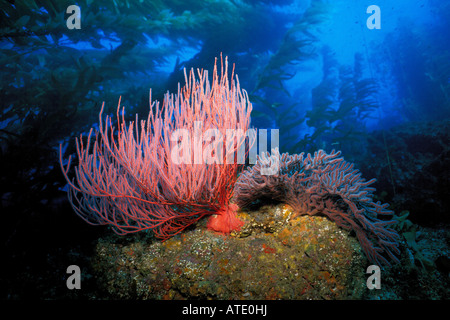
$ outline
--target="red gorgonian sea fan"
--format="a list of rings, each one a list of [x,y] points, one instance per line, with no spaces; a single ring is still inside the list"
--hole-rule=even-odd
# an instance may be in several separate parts
[[[399,262],[396,256],[400,253],[398,247],[399,236],[396,231],[388,227],[396,220],[388,219],[394,213],[387,209],[388,205],[372,201],[373,193],[375,189],[368,186],[374,183],[375,179],[367,181],[361,177],[361,173],[352,164],[347,162],[340,156],[340,152],[332,151],[329,155],[322,150],[315,152],[314,156],[301,154],[293,155],[285,153],[280,156],[278,149],[273,149],[271,155],[265,154],[259,158],[256,164],[245,171],[240,175],[235,187],[234,200],[236,204],[243,208],[265,197],[289,204],[294,210],[296,215],[309,214],[307,215],[323,214],[340,226],[345,229],[354,231],[368,259],[373,263],[390,265],[385,255],[394,261]],[[260,170],[276,170],[276,174],[264,175]]]
[[[241,227],[242,223],[236,216],[237,206],[229,203],[241,164],[236,160],[237,152],[245,141],[245,136],[239,134],[247,131],[250,123],[251,104],[245,91],[241,89],[233,67],[230,82],[228,78],[228,63],[225,57],[225,64],[221,59],[221,73],[219,77],[216,60],[210,84],[207,71],[197,70],[197,78],[193,70],[187,75],[185,70],[186,84],[175,95],[166,93],[162,107],[150,99],[150,110],[146,121],[134,121],[126,124],[119,104],[117,111],[118,128],[116,133],[109,116],[102,120],[103,105],[100,114],[99,130],[93,135],[92,128],[84,145],[82,136],[76,140],[78,163],[75,169],[75,179],[69,179],[70,157],[66,167],[64,167],[60,149],[60,164],[69,186],[68,194],[70,202],[77,214],[90,224],[99,225],[111,225],[116,233],[123,234],[152,229],[159,238],[166,239],[178,233],[207,215],[213,215],[207,223],[210,229],[226,233]]]

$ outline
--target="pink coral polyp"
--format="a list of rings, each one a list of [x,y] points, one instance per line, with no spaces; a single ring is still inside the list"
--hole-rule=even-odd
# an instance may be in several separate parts
[[[224,208],[216,213],[216,214],[209,218],[207,225],[208,229],[218,232],[225,233],[229,233],[232,231],[236,231],[240,229],[244,223],[236,217],[236,212],[239,208],[236,204],[231,204],[226,208]]]

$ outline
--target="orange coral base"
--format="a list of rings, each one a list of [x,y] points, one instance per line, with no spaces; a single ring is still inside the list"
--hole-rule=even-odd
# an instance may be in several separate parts
[[[208,229],[218,232],[225,233],[229,233],[232,231],[237,231],[243,226],[244,222],[243,222],[237,218],[236,211],[240,208],[235,204],[229,204],[228,206],[221,209],[214,215],[210,217],[207,223]]]

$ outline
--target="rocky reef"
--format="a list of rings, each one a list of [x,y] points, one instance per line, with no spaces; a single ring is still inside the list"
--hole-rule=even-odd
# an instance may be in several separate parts
[[[319,216],[302,216],[291,219],[293,210],[288,205],[280,204],[276,206],[267,205],[256,211],[239,213],[239,218],[246,222],[241,230],[228,236],[210,231],[203,225],[163,242],[137,238],[125,240],[112,236],[98,242],[93,267],[100,287],[107,298],[120,299],[313,299],[360,299],[366,289],[365,265],[367,261],[356,238],[326,218]]]

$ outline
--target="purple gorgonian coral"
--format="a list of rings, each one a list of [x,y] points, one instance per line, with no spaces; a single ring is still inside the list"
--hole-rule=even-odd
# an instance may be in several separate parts
[[[353,164],[345,161],[340,155],[340,151],[328,154],[322,150],[316,151],[313,155],[304,153],[293,155],[285,153],[280,156],[278,149],[273,149],[271,155],[265,154],[259,158],[256,164],[243,172],[236,183],[234,193],[234,202],[241,208],[248,207],[263,198],[269,198],[273,200],[286,203],[292,207],[296,215],[312,215],[321,214],[326,216],[344,229],[354,231],[367,257],[372,263],[390,265],[388,258],[398,263],[397,255],[399,254],[398,244],[399,236],[397,232],[388,227],[397,222],[391,219],[393,211],[387,209],[388,205],[373,201],[373,194],[375,188],[370,187],[377,179],[372,179],[368,181],[362,178],[359,170],[355,169]],[[277,168],[275,174],[267,174],[268,168]]]

